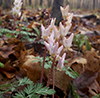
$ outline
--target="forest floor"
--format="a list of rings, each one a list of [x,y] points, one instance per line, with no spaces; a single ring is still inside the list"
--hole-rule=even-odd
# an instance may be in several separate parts
[[[69,73],[67,74],[63,71],[55,70],[55,98],[100,98],[100,94],[99,96],[100,90],[100,10],[91,11],[85,10],[72,10],[69,12],[73,12],[74,16],[73,15],[72,26],[68,35],[66,36],[68,36],[72,33],[73,33],[77,36],[74,37],[73,44],[70,51],[64,51],[60,54],[63,54],[63,52],[66,52],[66,59],[69,63],[65,63],[67,69],[69,67],[74,71],[68,70]],[[22,14],[26,19],[21,21],[17,17],[15,30],[13,30],[13,16],[10,14],[6,14],[6,11],[4,11],[0,9],[0,65],[0,85],[9,84],[11,84],[25,77],[27,77],[36,84],[40,82],[42,67],[41,67],[43,60],[44,52],[45,46],[44,48],[43,40],[41,37],[41,22],[46,28],[48,24],[49,26],[49,14],[47,13],[50,13],[51,9],[37,9],[39,10],[33,12],[32,10],[24,10],[23,8]],[[50,58],[46,61],[43,79],[43,85],[46,85],[48,79],[50,67],[51,67],[51,60]],[[20,87],[14,90],[7,91],[3,93],[1,98],[13,98],[14,94],[24,89],[21,85]],[[79,73],[79,77],[75,78],[74,79],[75,72]],[[4,88],[0,87],[0,92],[4,91],[8,87]],[[52,80],[51,78],[50,84],[50,88],[52,88]],[[46,57],[50,56],[48,55],[50,54],[46,53]],[[62,21],[63,25],[65,22],[63,19]],[[51,98],[51,95],[47,97]],[[69,76],[72,75],[72,77]]]

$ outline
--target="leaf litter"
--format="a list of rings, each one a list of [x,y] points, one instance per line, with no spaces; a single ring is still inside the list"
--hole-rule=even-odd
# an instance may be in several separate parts
[[[68,96],[70,91],[72,92],[71,85],[71,81],[75,87],[75,91],[80,97],[85,98],[90,98],[100,93],[100,65],[100,56],[99,58],[100,52],[100,23],[100,19],[96,16],[94,14],[90,15],[84,15],[80,17],[80,16],[76,10],[75,14],[76,14],[73,18],[72,27],[69,32],[74,32],[74,34],[82,34],[88,36],[90,40],[89,41],[92,47],[91,51],[86,51],[86,45],[84,44],[80,50],[79,52],[77,48],[74,44],[72,47],[72,51],[68,51],[66,58],[68,61],[67,67],[69,67],[80,74],[79,78],[73,79],[67,75],[66,75],[64,71],[59,71],[55,70],[55,88],[56,92],[55,96],[58,98],[64,98]],[[37,60],[39,59],[34,57],[39,56],[43,56],[44,52],[44,45],[40,43],[42,42],[41,37],[40,39],[41,32],[40,25],[41,27],[41,22],[46,26],[48,23],[49,16],[47,12],[47,11],[51,10],[44,9],[44,10],[41,9],[36,12],[32,13],[32,11],[23,11],[23,17],[25,16],[27,20],[28,21],[23,21],[19,23],[25,26],[26,26],[31,30],[27,30],[31,33],[37,34],[38,37],[37,37],[33,35],[29,35],[29,38],[35,38],[34,41],[29,42],[26,38],[22,41],[18,40],[20,39],[13,38],[7,39],[9,38],[5,37],[6,33],[1,36],[0,41],[0,62],[4,64],[4,68],[0,68],[0,85],[4,84],[8,82],[16,81],[18,79],[23,78],[27,76],[29,78],[35,83],[39,83],[41,74],[41,70],[42,70],[40,61]],[[6,15],[2,14],[0,14],[0,19],[1,23],[0,24],[0,28],[6,28],[12,30],[12,22],[9,20],[13,18],[12,17],[11,15]],[[43,78],[43,83],[45,86],[48,78],[48,73],[49,69],[45,69],[44,75]],[[4,97],[6,98],[11,97],[12,92],[4,94],[8,97]],[[51,78],[50,84],[52,87],[52,80]],[[33,28],[38,28],[39,32],[35,29]],[[19,37],[21,35],[18,35],[17,38]],[[32,62],[34,60],[37,62]],[[48,56],[48,52],[46,55]],[[16,31],[18,30],[17,28]],[[40,31],[40,36],[39,34]]]

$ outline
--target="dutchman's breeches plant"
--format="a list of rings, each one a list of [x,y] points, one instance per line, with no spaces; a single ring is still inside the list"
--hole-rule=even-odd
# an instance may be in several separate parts
[[[14,16],[14,20],[13,31],[15,29],[15,25],[17,24],[15,24],[16,20],[16,17],[20,17],[21,15],[21,7],[23,3],[22,4],[22,0],[15,0],[13,4],[14,4],[14,7],[12,9],[12,13]]]
[[[64,53],[61,57],[60,54],[63,49],[65,49],[67,51],[72,44],[72,41],[74,36],[73,32],[69,37],[70,38],[66,38],[67,33],[68,35],[69,30],[71,27],[72,23],[71,23],[73,15],[73,13],[68,13],[69,7],[69,6],[68,4],[65,8],[61,7],[60,7],[62,14],[64,20],[67,20],[66,25],[67,26],[63,26],[63,25],[60,21],[59,28],[58,30],[55,25],[56,18],[53,19],[52,17],[51,22],[49,26],[47,27],[49,28],[45,28],[42,24],[41,26],[42,34],[42,38],[44,39],[45,49],[46,47],[45,51],[46,53],[46,49],[47,49],[50,55],[53,59],[53,62],[51,66],[51,70],[48,78],[47,87],[48,87],[50,83],[51,75],[54,69],[54,65],[55,67],[56,69],[60,71],[61,71],[64,65],[64,61],[66,56],[66,53]],[[40,83],[42,83],[43,73],[44,63],[43,64],[43,65],[41,77]],[[44,61],[45,63],[45,53],[44,55]],[[55,66],[55,62],[58,62],[56,66]],[[53,87],[54,89],[54,85],[53,83]]]

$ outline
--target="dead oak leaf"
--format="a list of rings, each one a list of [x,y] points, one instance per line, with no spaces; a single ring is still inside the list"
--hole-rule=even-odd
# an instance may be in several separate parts
[[[76,89],[76,93],[77,91],[80,96],[85,96],[85,93],[89,92],[88,91],[88,87],[94,82],[98,75],[98,72],[94,72],[90,70],[86,69],[80,76],[81,77],[77,78],[73,81],[73,85],[74,85]]]
[[[96,80],[89,86],[89,93],[92,93],[90,94],[94,96],[97,95],[99,92],[100,94],[100,86]]]
[[[8,58],[10,54],[14,53],[14,52],[13,48],[17,46],[15,45],[8,45],[10,46],[5,45],[1,47],[0,50],[0,55],[4,58]]]
[[[77,57],[73,59],[68,65],[70,67],[75,71],[79,73],[82,73],[85,69],[85,65],[87,64],[87,60],[85,58],[81,57]]]

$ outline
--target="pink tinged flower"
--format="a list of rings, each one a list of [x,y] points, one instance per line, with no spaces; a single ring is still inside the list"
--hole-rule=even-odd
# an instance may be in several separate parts
[[[55,39],[59,39],[60,35],[60,30],[57,30],[56,26],[54,26],[54,37]]]
[[[66,54],[65,52],[62,57],[59,58],[57,66],[57,70],[58,70],[62,71],[61,70],[64,65],[64,62]]]
[[[56,18],[52,19],[54,18],[51,19],[50,27],[51,27],[50,31],[52,32],[53,28],[54,29]]]
[[[64,47],[67,49],[70,47],[71,47],[74,35],[73,32],[67,40],[66,37],[64,37],[63,42]]]
[[[67,22],[65,23],[70,24],[71,22],[73,17],[73,13],[71,13],[67,18]]]
[[[50,37],[47,38],[47,40],[49,44],[53,45],[55,41],[54,36],[54,32],[52,32],[50,36]]]
[[[60,33],[61,37],[65,37],[68,33],[69,29],[70,29],[72,24],[70,24],[65,27],[63,26],[61,22],[60,23]]]
[[[42,36],[43,39],[47,39],[48,35],[49,37],[50,31],[50,25],[46,30],[45,27],[41,24]]]
[[[54,45],[52,45],[48,43],[45,41],[44,42],[44,43],[48,51],[49,51],[50,55],[55,56],[58,48],[58,44],[59,46],[58,42],[54,43]]]
[[[13,8],[12,9],[13,15],[19,16],[19,18],[21,14],[20,9],[16,9],[16,7],[15,7]]]
[[[23,4],[22,1],[23,0],[15,0],[14,3],[14,7],[12,9],[13,15],[15,15],[20,17],[21,16],[21,12],[20,12],[22,4]]]
[[[64,20],[67,19],[69,9],[69,5],[68,4],[65,8],[61,6],[60,7],[61,12],[64,19]]]
[[[56,60],[57,60],[61,57],[59,56],[63,48],[63,45],[59,47],[56,54],[58,54],[56,56]]]
[[[63,48],[63,45],[59,47],[57,51],[57,55],[59,55]]]

